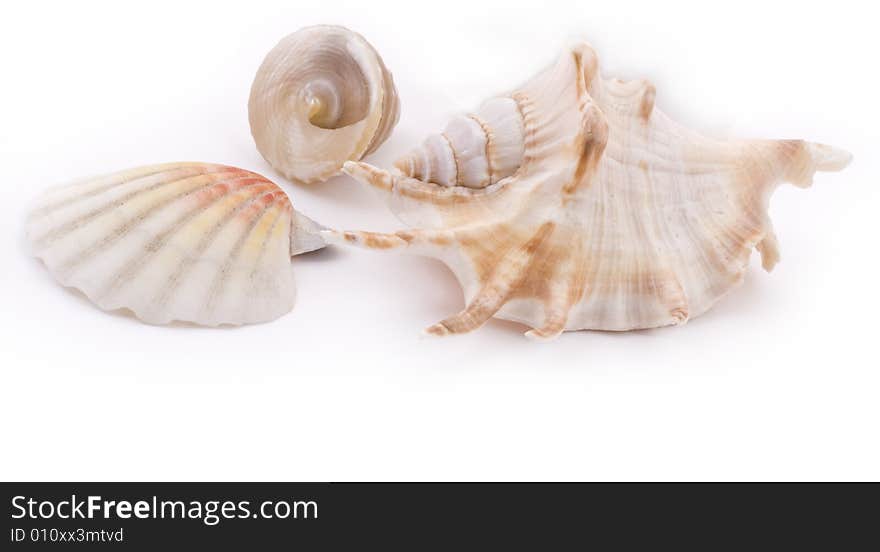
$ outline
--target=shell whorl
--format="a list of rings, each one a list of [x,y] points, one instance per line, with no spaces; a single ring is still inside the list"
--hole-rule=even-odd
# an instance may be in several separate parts
[[[302,29],[282,39],[267,55],[259,69],[252,85],[248,107],[251,131],[259,151],[271,165],[292,180],[306,183],[322,181],[338,173],[346,160],[358,160],[377,149],[388,137],[399,117],[399,100],[392,76],[376,51],[362,36],[343,27],[321,25]]]
[[[423,144],[394,164],[404,175],[428,182],[448,186],[464,186],[470,188],[484,188],[514,174],[521,164],[524,151],[524,133],[522,116],[516,101],[508,97],[498,97],[485,102],[476,113],[454,117],[442,133],[429,136]]]

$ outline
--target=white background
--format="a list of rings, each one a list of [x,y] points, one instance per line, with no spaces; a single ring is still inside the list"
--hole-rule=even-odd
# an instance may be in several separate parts
[[[0,163],[0,243],[2,247],[0,339],[0,479],[271,480],[880,479],[878,327],[878,241],[880,226],[880,113],[876,18],[854,2],[738,2],[709,6],[659,2],[347,2],[17,2],[5,7],[0,28]],[[27,203],[44,188],[79,177],[158,161],[201,160],[239,165],[284,182],[258,154],[249,135],[246,107],[251,80],[264,55],[286,34],[313,23],[343,23],[367,36],[393,71],[402,101],[402,118],[391,138],[369,161],[385,167],[456,113],[475,108],[484,98],[509,90],[555,59],[569,38],[584,37],[598,50],[604,75],[653,80],[659,108],[692,127],[723,136],[805,138],[849,149],[856,159],[844,173],[817,175],[813,189],[779,188],[769,209],[781,242],[782,261],[772,275],[761,271],[755,255],[745,283],[707,314],[679,328],[625,333],[575,332],[548,344],[532,343],[517,324],[494,321],[471,335],[442,339],[421,337],[421,329],[461,309],[462,295],[448,269],[433,260],[344,249],[293,259],[299,299],[292,313],[272,323],[235,329],[147,326],[124,314],[103,313],[78,294],[58,286],[26,250],[22,227]],[[299,209],[331,227],[391,230],[401,227],[377,196],[343,176],[307,189],[282,183]]]

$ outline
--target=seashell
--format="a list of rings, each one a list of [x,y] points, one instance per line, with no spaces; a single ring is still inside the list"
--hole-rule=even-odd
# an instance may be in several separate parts
[[[318,25],[302,29],[282,39],[266,56],[253,81],[248,107],[251,132],[260,153],[274,168],[291,180],[304,183],[322,181],[339,173],[346,160],[357,160],[374,151],[386,140],[399,118],[399,101],[391,74],[374,48],[360,35],[341,26]]]
[[[296,295],[289,257],[325,246],[317,232],[322,228],[293,209],[285,193],[278,186],[256,173],[229,166],[201,163],[172,163],[125,170],[50,190],[40,198],[27,219],[27,235],[34,254],[44,262],[55,279],[63,285],[81,290],[90,300],[105,310],[128,308],[143,321],[154,324],[165,324],[177,320],[210,326],[264,322],[280,317],[291,309]]]
[[[431,138],[389,172],[363,163],[346,163],[344,171],[387,194],[393,212],[414,229],[390,233],[324,231],[325,239],[375,249],[402,250],[438,258],[451,268],[464,290],[466,309],[426,330],[439,335],[472,331],[494,316],[531,326],[526,336],[551,339],[567,329],[629,330],[681,324],[707,310],[743,279],[752,247],[760,252],[765,270],[771,270],[779,259],[778,244],[766,211],[771,193],[782,180],[807,188],[815,171],[837,171],[848,165],[851,155],[831,147],[797,140],[722,140],[709,138],[678,124],[654,107],[655,89],[648,81],[609,80],[599,77],[597,56],[589,46],[580,42],[564,53],[555,65],[502,99],[490,101],[474,115],[455,119],[442,136]]]
[[[518,104],[511,98],[493,98],[485,103],[476,113],[455,117],[441,134],[435,134],[426,139],[423,145],[394,164],[406,176],[446,186],[465,186],[471,188],[483,188],[513,174],[519,166],[524,152],[524,127]]]

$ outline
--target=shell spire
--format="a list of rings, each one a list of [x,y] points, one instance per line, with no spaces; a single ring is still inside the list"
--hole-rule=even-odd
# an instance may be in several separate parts
[[[840,149],[799,140],[723,140],[706,137],[671,120],[655,106],[656,88],[646,80],[624,81],[600,77],[595,52],[583,42],[565,51],[556,63],[505,98],[515,103],[521,126],[507,125],[511,145],[522,139],[522,152],[512,172],[494,179],[476,169],[474,181],[464,177],[461,168],[479,138],[459,141],[455,132],[444,132],[446,144],[433,137],[390,172],[362,163],[345,163],[345,173],[386,193],[392,210],[413,229],[390,233],[323,231],[326,240],[374,249],[407,251],[440,259],[452,269],[464,291],[466,308],[426,330],[438,335],[470,332],[494,316],[531,326],[526,336],[549,340],[570,329],[628,330],[681,324],[707,310],[742,280],[753,248],[760,252],[765,269],[771,269],[779,258],[778,243],[767,212],[770,195],[781,181],[807,187],[815,172],[844,169],[852,156]],[[488,135],[501,144],[500,129]]]
[[[429,136],[423,144],[395,163],[396,167],[406,176],[446,186],[464,186],[470,188],[483,188],[513,174],[521,164],[524,144],[522,117],[515,101],[511,98],[500,97],[487,101],[476,113],[453,118],[442,133]]]

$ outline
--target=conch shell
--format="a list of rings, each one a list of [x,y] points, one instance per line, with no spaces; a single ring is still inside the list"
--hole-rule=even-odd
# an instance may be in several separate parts
[[[289,257],[325,246],[318,233],[322,227],[295,211],[283,190],[260,175],[235,167],[202,163],[175,163],[130,169],[50,190],[37,201],[27,220],[27,236],[34,253],[62,285],[77,288],[104,310],[128,308],[140,319],[157,325],[177,320],[210,326],[264,322],[277,318],[292,309],[295,292]]]
[[[252,85],[248,107],[251,132],[261,154],[274,168],[293,181],[309,183],[325,180],[338,173],[346,160],[358,160],[377,149],[387,138],[399,118],[399,101],[392,77],[377,52],[362,36],[343,27],[320,25],[302,29],[284,38],[269,53],[258,70]]]
[[[587,44],[580,43],[565,52],[554,65],[514,92],[486,104],[476,114],[455,119],[445,133],[428,139],[423,146],[401,160],[392,174],[363,163],[346,163],[344,171],[388,194],[392,208],[404,222],[419,229],[387,233],[323,231],[326,240],[388,250],[400,249],[437,258],[450,267],[464,289],[466,309],[426,330],[439,335],[473,331],[493,316],[530,325],[527,337],[552,338],[569,329],[628,330],[681,324],[705,311],[742,280],[752,248],[760,251],[764,268],[770,271],[779,259],[778,244],[766,211],[771,193],[782,180],[807,188],[815,171],[837,171],[848,165],[850,154],[832,147],[796,140],[722,140],[709,138],[678,124],[654,107],[655,89],[649,82],[600,78],[596,54]]]

